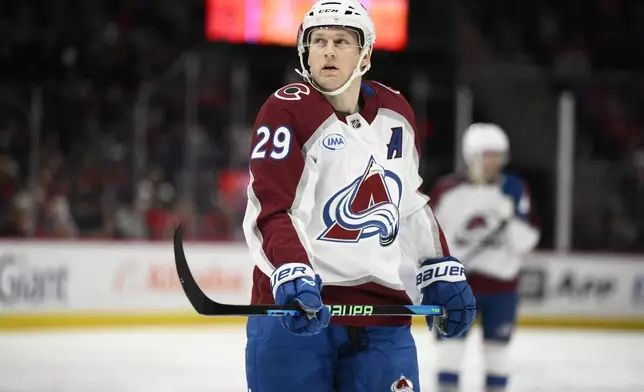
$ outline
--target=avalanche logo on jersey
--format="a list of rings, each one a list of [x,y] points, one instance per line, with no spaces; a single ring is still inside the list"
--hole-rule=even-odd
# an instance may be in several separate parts
[[[472,216],[464,221],[455,234],[455,244],[458,246],[466,246],[480,242],[484,238],[488,236],[493,230],[497,228],[500,223],[500,219],[493,214],[483,212]]]
[[[323,219],[327,229],[319,236],[318,240],[337,242],[358,242],[362,239],[378,235],[381,246],[388,246],[396,239],[399,229],[399,205],[402,193],[402,183],[399,177],[392,171],[386,170],[371,157],[363,174],[334,195],[326,202],[323,212]]]

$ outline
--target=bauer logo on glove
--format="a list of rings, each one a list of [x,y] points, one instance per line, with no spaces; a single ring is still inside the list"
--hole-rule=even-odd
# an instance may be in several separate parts
[[[465,268],[459,262],[453,261],[438,262],[440,263],[426,265],[422,266],[416,278],[416,284],[422,288],[431,284],[436,281],[457,282],[466,280],[465,273]]]
[[[323,304],[321,297],[322,282],[320,277],[313,270],[310,266],[302,263],[287,263],[276,269],[271,276],[271,284],[275,303],[279,305],[296,305],[302,309],[302,313],[298,315],[286,314],[281,320],[282,326],[294,334],[302,336],[309,336],[317,334],[324,328],[328,326],[330,319],[330,309]]]
[[[293,265],[287,264],[280,268],[272,275],[271,280],[271,286],[273,289],[280,284],[286,281],[294,280],[300,277],[308,276],[314,279],[315,276],[311,269],[307,265],[298,263],[290,263]]]
[[[425,260],[420,267],[417,277],[417,285],[421,293],[421,301],[423,305],[430,304],[443,306],[447,315],[439,319],[432,317],[427,317],[427,323],[431,330],[434,323],[442,336],[446,338],[458,337],[469,328],[475,317],[476,311],[476,302],[470,286],[466,280],[465,269],[459,261],[452,257]]]

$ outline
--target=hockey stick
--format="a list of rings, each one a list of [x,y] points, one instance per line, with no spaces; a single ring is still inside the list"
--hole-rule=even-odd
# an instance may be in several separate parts
[[[471,248],[459,259],[462,263],[466,263],[475,256],[479,252],[487,247],[487,242],[492,239],[505,229],[508,223],[508,220],[502,220],[498,227],[488,234],[478,242]]]
[[[202,291],[196,282],[190,270],[183,250],[181,225],[177,225],[174,235],[174,253],[177,272],[184,291],[193,307],[199,314],[207,316],[278,316],[291,315],[296,316],[300,314],[300,308],[295,305],[280,306],[276,305],[240,305],[224,304],[213,301]],[[417,315],[428,316],[444,316],[444,312],[441,306],[425,305],[327,305],[332,316],[413,316]],[[437,317],[436,321],[444,317]]]

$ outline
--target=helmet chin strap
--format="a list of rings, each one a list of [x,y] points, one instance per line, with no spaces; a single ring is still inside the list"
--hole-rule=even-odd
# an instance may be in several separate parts
[[[367,49],[365,47],[361,53],[360,57],[352,74],[350,77],[342,86],[335,90],[331,91],[326,91],[321,88],[314,80],[311,73],[302,66],[302,70],[294,70],[308,82],[318,91],[323,94],[327,96],[336,96],[343,93],[349,87],[352,82],[356,77],[364,75],[370,68],[371,64],[370,61],[362,70],[360,65],[367,53]]]

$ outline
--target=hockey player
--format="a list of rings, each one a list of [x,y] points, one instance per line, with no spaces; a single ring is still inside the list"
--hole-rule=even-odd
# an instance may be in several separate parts
[[[503,391],[508,381],[508,349],[515,325],[518,299],[517,290],[517,278],[520,266],[521,257],[532,250],[537,244],[540,234],[536,225],[527,186],[519,176],[503,171],[508,158],[509,146],[508,137],[501,128],[493,124],[475,123],[468,128],[463,137],[463,156],[468,168],[467,173],[457,173],[440,179],[431,193],[431,204],[442,225],[453,255],[460,258],[468,270],[468,278],[477,300],[477,314],[481,319],[484,339],[483,350],[486,373],[486,391]],[[465,333],[460,339],[444,340],[439,336],[439,369],[438,380],[440,392],[451,392],[457,390],[461,363],[463,358]]]
[[[324,304],[411,304],[398,274],[400,262],[414,262],[418,268],[422,303],[444,306],[449,316],[440,331],[446,338],[458,336],[466,330],[475,316],[475,302],[461,264],[450,255],[445,239],[428,203],[428,198],[417,191],[421,183],[418,173],[419,160],[413,112],[401,93],[376,82],[362,81],[362,76],[369,70],[375,37],[374,25],[364,7],[355,0],[317,1],[305,16],[298,32],[297,44],[303,81],[280,88],[262,106],[256,120],[250,155],[250,182],[243,230],[254,262],[252,304],[297,304],[303,311],[301,316],[250,317],[247,326],[246,366],[249,392],[408,391],[419,391],[417,355],[408,317],[331,317]],[[451,273],[433,274],[434,269]]]

